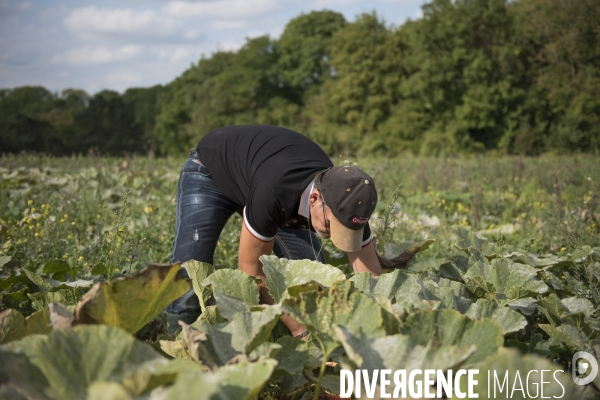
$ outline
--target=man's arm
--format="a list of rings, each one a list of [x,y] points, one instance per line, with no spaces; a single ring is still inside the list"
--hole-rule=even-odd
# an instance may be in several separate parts
[[[380,276],[383,272],[375,251],[375,248],[372,241],[358,252],[351,253],[347,253],[348,257],[353,268],[355,273],[364,272],[370,272],[374,276]]]
[[[240,270],[253,277],[263,280],[259,285],[260,300],[262,304],[276,304],[270,295],[266,286],[266,276],[263,271],[263,266],[259,259],[260,255],[270,255],[274,245],[274,240],[267,242],[262,241],[251,234],[244,223],[242,223],[238,259],[238,263]],[[280,318],[283,323],[289,328],[293,336],[303,333],[305,329],[292,318],[284,314]]]

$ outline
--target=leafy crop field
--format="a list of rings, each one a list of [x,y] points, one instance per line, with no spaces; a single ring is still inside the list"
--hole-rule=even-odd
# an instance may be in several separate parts
[[[236,268],[240,217],[234,216],[223,232],[213,266],[192,261],[184,264],[192,279],[188,281],[178,277],[179,265],[168,265],[173,237],[175,188],[183,159],[121,158],[52,158],[32,156],[8,156],[0,159],[0,399],[182,399],[306,399],[340,395],[340,369],[357,370],[476,369],[480,371],[474,391],[481,398],[493,398],[488,389],[507,376],[507,387],[496,389],[495,398],[535,398],[539,396],[569,399],[600,398],[600,378],[585,386],[574,385],[571,375],[573,354],[581,350],[600,357],[600,161],[584,156],[536,158],[480,157],[460,159],[417,158],[348,160],[336,159],[335,163],[356,162],[375,178],[381,199],[371,222],[376,233],[378,252],[387,259],[410,254],[406,267],[389,269],[377,279],[367,274],[353,274],[346,260],[330,243],[325,243],[328,266],[307,260],[294,261],[262,256],[269,291],[278,304],[271,306],[259,305],[257,283]],[[185,325],[173,336],[166,333],[161,311],[191,286],[200,298],[204,313],[196,323]],[[306,342],[293,338],[279,319],[284,312],[301,322],[310,333]],[[441,388],[425,387],[436,396],[443,398]],[[465,375],[457,384],[466,391]],[[548,370],[547,376],[529,372]]]

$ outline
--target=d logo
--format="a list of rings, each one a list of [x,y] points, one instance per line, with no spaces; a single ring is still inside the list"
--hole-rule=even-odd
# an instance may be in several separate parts
[[[591,354],[586,352],[581,351],[574,354],[572,360],[572,377],[575,384],[580,385],[584,385],[588,384],[593,381],[596,377],[598,373],[598,365],[597,361]],[[578,375],[584,375],[588,371],[590,371],[588,376],[584,378],[579,377]],[[577,362],[582,359],[585,359],[585,362]]]

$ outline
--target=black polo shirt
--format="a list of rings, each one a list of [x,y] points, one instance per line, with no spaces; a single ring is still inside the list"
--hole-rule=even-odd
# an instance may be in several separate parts
[[[331,160],[318,145],[306,137],[294,131],[280,127],[264,125],[243,125],[218,128],[205,135],[197,145],[198,158],[209,170],[215,183],[223,193],[243,210],[244,221],[249,231],[260,240],[269,241],[275,237],[278,228],[282,226],[308,226],[305,218],[298,214],[301,196],[319,172],[333,166]],[[371,234],[367,224],[364,239],[368,244]]]

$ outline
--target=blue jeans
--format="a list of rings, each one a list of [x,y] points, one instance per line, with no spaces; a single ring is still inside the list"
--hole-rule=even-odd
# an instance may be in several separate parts
[[[200,163],[194,150],[181,170],[177,194],[175,236],[171,262],[184,262],[190,260],[195,260],[212,264],[215,248],[220,235],[226,223],[234,212],[241,213],[242,209],[223,194],[214,182],[208,169]],[[321,249],[321,244],[316,234],[310,231],[284,227],[280,227],[276,235],[273,252],[279,257],[295,260],[302,259],[315,260],[315,254],[318,255],[318,261],[325,263],[325,258]],[[179,315],[193,321],[200,315],[201,311],[198,299],[192,289],[167,307],[167,313]],[[183,276],[189,277],[186,270],[182,267],[181,272]]]

